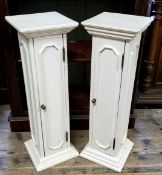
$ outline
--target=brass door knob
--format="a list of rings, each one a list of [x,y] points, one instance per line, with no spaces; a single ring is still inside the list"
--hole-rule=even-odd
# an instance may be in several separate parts
[[[96,98],[92,99],[92,103],[95,104],[96,104],[96,99],[94,99]]]
[[[46,107],[43,103],[41,106],[41,109],[46,110]]]

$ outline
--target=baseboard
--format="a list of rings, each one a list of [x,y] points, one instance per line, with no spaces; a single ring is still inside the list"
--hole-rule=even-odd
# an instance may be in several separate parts
[[[25,132],[30,131],[29,119],[28,116],[20,117],[12,117],[11,112],[9,118],[9,119],[11,131],[14,132]],[[89,119],[86,114],[84,117],[81,117],[81,115],[78,115],[78,118],[77,116],[73,117],[75,116],[70,117],[70,129],[73,130],[88,130],[89,128]]]
[[[136,108],[160,108],[162,103],[162,93],[160,89],[149,89],[147,92],[143,93],[139,90],[138,89],[138,93],[135,105]]]
[[[129,123],[128,127],[129,129],[133,129],[135,127],[135,123],[137,115],[136,111],[134,109],[134,113],[132,114],[131,112],[129,119]]]
[[[70,118],[70,129],[73,130],[88,130],[89,128],[89,115],[71,115]]]
[[[11,132],[25,132],[30,131],[29,119],[28,116],[26,116],[20,117],[22,116],[18,117],[13,117],[11,113],[10,112],[9,119],[8,119],[10,123]]]
[[[28,116],[20,117],[12,117],[12,116],[10,113],[9,120],[12,133],[13,132],[25,132],[30,131],[29,119]],[[88,130],[89,128],[89,119],[88,115],[82,116],[83,115],[78,115],[77,117],[77,114],[74,118],[74,116],[70,117],[70,129],[73,130]],[[130,129],[134,128],[135,125],[136,113],[132,114],[130,114],[129,126],[129,130]]]
[[[9,101],[8,92],[7,88],[0,88],[0,105],[9,104]]]

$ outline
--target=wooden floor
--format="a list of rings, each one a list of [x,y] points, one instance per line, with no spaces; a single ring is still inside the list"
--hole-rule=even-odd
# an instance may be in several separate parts
[[[70,160],[41,172],[37,173],[34,168],[30,158],[24,146],[23,142],[30,138],[30,133],[27,132],[23,133],[11,133],[9,127],[7,120],[9,112],[8,106],[1,106],[0,109],[0,175],[46,175],[69,174],[119,174],[109,169],[87,160],[80,157]],[[154,116],[150,111],[138,110],[138,118],[136,124],[135,129],[129,131],[128,137],[134,142],[134,146],[123,169],[122,174],[125,175],[143,175],[150,174],[148,175],[158,174],[162,174],[162,116],[158,115],[160,113],[154,113]],[[76,147],[80,151],[88,141],[88,131],[71,131],[71,141]]]

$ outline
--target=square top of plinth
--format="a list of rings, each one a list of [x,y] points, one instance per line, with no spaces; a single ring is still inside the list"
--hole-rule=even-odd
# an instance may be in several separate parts
[[[6,21],[16,29],[17,31],[26,35],[30,38],[30,35],[32,39],[32,37],[48,35],[54,34],[67,33],[77,26],[78,26],[78,22],[77,22],[66,17],[57,12],[46,12],[44,13],[26,14],[22,15],[8,16],[5,17]]]
[[[155,18],[151,17],[148,17],[131,15],[116,13],[114,13],[104,12],[100,14],[82,22],[82,25],[84,25],[90,34],[103,34],[106,36],[107,33],[109,36],[114,35],[114,32],[116,32],[116,35],[127,36],[129,36],[133,38],[135,34],[140,33],[142,33],[150,24],[153,20]]]

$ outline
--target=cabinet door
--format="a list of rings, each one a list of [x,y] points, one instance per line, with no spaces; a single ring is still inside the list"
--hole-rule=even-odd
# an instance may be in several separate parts
[[[45,106],[45,109],[41,109],[42,124],[43,130],[43,135],[45,152],[45,156],[50,156],[48,155],[54,154],[66,148],[67,147],[67,143],[65,138],[65,134],[67,130],[66,126],[66,120],[68,120],[68,116],[66,108],[69,104],[66,104],[66,88],[67,88],[65,75],[66,77],[67,75],[65,72],[65,63],[63,60],[63,40],[62,35],[54,35],[56,36],[51,36],[36,38],[34,40],[35,57],[36,63],[37,72],[39,89],[40,99],[40,106],[43,105]]]
[[[91,78],[92,76],[91,85],[91,112],[90,110],[91,118],[93,122],[91,127],[90,125],[91,130],[92,140],[93,147],[98,150],[107,154],[111,154],[113,150],[113,144],[115,136],[116,124],[118,113],[118,106],[120,90],[120,86],[122,73],[122,58],[124,51],[124,47],[125,43],[121,41],[109,40],[102,38],[93,37],[93,42],[92,63],[92,67]],[[94,100],[94,99],[96,99],[96,104]]]

